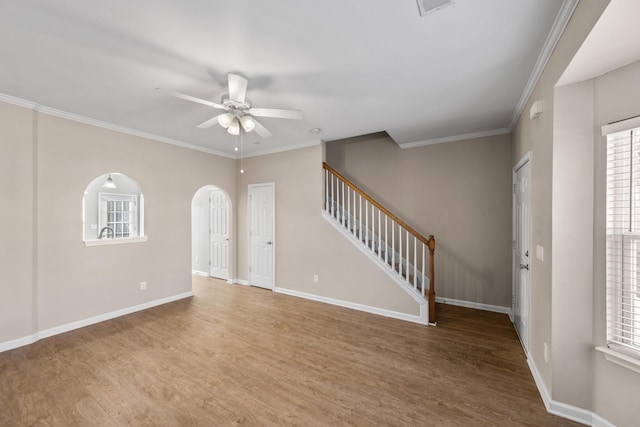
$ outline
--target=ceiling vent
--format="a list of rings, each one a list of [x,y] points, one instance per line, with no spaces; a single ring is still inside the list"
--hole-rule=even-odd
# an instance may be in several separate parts
[[[430,13],[436,12],[447,6],[454,4],[454,0],[417,0],[418,8],[419,8],[420,16],[425,16]]]

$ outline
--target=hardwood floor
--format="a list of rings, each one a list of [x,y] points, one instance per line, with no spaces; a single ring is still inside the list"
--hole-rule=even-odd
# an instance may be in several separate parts
[[[39,341],[35,344],[0,354],[0,426],[142,426],[295,425],[314,426],[363,425],[462,426],[566,426],[579,425],[546,413],[508,316],[439,304],[438,327],[428,327],[206,278],[194,277],[194,297],[140,312]]]

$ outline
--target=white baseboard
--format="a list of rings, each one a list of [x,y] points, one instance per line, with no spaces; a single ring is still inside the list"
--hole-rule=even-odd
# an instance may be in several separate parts
[[[0,353],[6,351],[25,346],[33,343],[38,340],[37,335],[31,335],[17,339],[0,343]]]
[[[597,427],[615,427],[617,426],[591,411],[553,400],[550,396],[532,358],[528,356],[527,362],[547,411],[552,414],[577,422],[587,425]]]
[[[511,317],[511,308],[507,307],[485,304],[474,302],[441,297],[436,297],[436,302],[446,304],[454,305],[464,307],[477,309],[494,312],[500,313],[507,314]]]
[[[209,274],[205,272],[194,270],[192,270],[192,274],[195,275],[207,277],[209,277]]]
[[[383,316],[407,321],[422,324],[428,324],[427,308],[428,308],[426,304],[420,305],[420,315],[418,316],[360,304],[351,302],[317,295],[279,287],[275,287],[273,291],[279,293],[297,297],[325,303],[375,314]]]
[[[237,284],[248,286],[249,284],[247,280],[239,279],[233,279],[230,283]]]
[[[41,331],[29,336],[6,342],[0,344],[0,352],[6,351],[23,346],[31,344],[41,339],[64,333],[73,330],[129,314],[182,299],[194,296],[193,291],[183,293],[133,306],[70,323]]]

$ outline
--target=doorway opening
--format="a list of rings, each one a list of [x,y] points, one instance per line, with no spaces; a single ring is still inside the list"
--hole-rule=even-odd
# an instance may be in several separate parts
[[[226,192],[213,185],[208,185],[201,188],[194,194],[191,207],[192,241],[192,273],[200,275],[222,279],[230,281],[230,256],[231,252],[230,247],[230,218],[231,202]]]

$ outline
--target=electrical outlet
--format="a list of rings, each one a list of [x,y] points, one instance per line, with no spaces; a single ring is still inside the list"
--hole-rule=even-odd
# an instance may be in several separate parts
[[[141,283],[140,281],[140,290],[146,290],[147,286],[147,282],[146,281],[142,281]]]
[[[548,363],[548,346],[546,342],[543,345],[544,359],[545,363]]]
[[[319,277],[318,275],[314,275],[313,277],[314,283],[317,283],[315,284],[319,283]]]
[[[544,261],[544,249],[541,245],[537,245],[536,248],[536,256],[538,260],[543,261]]]

